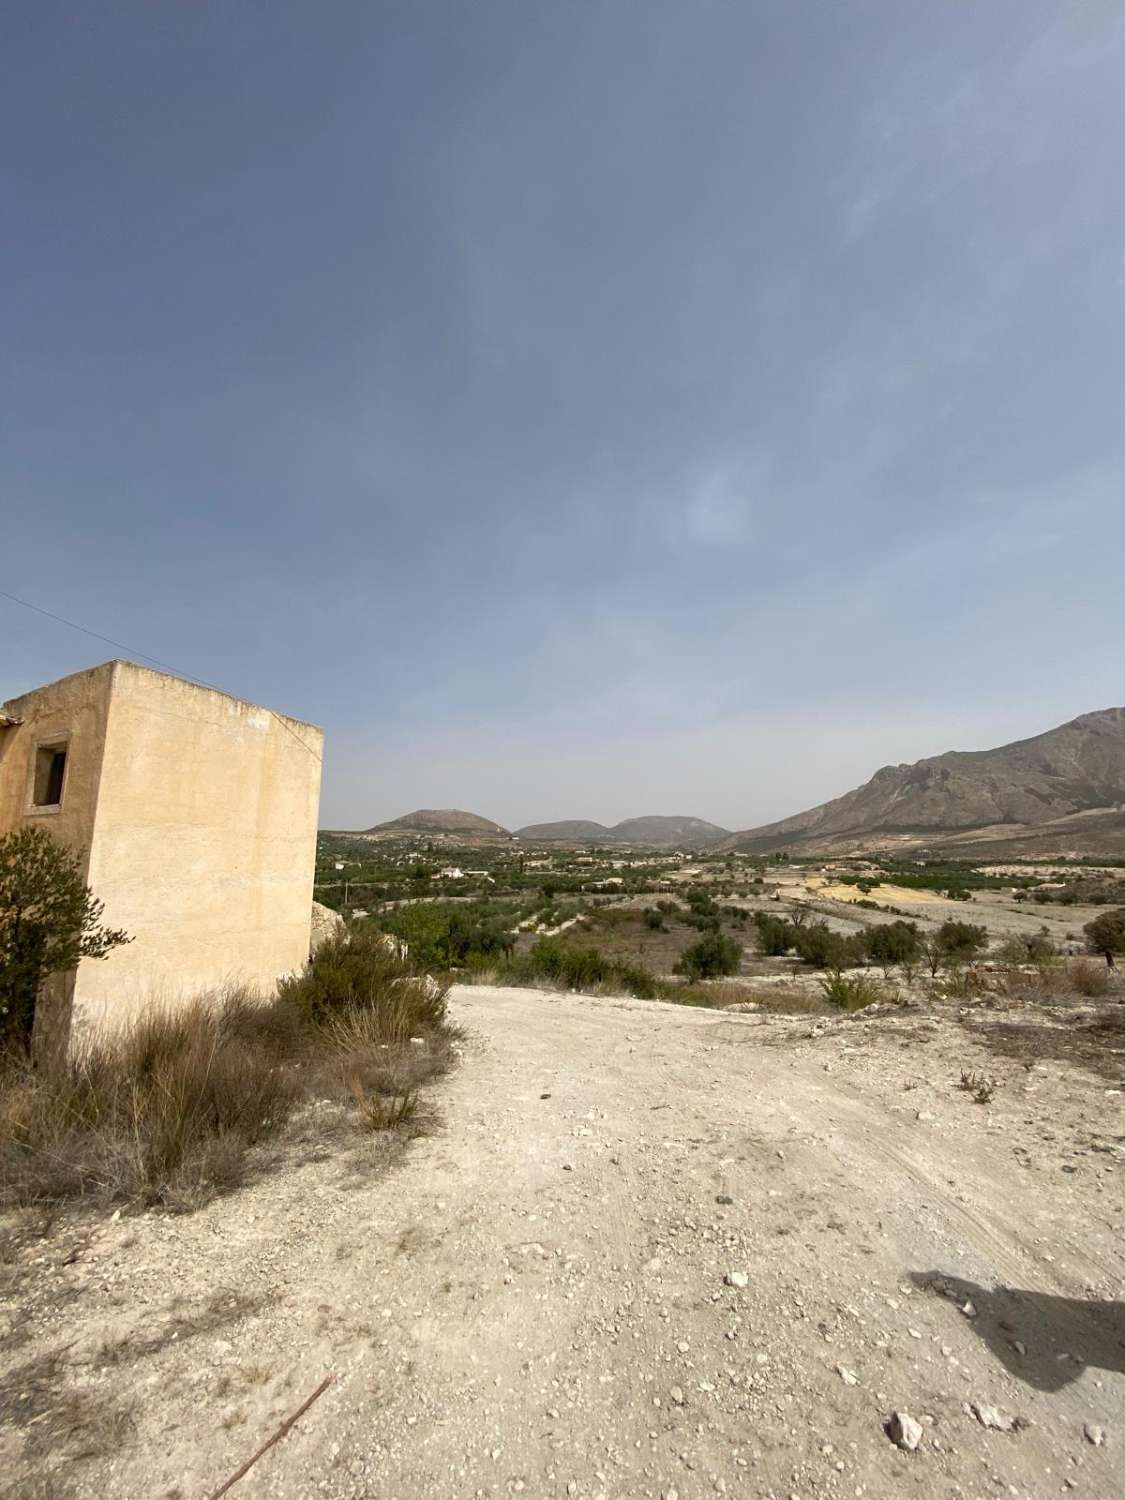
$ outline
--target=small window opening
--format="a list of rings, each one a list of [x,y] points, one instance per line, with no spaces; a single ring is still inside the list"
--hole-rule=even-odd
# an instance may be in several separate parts
[[[34,787],[34,805],[38,807],[58,806],[61,802],[67,755],[65,747],[53,746],[38,747],[36,753]]]

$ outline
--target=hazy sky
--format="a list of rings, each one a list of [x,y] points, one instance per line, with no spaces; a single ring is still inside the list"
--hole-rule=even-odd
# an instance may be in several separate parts
[[[512,825],[535,819],[687,812],[743,828],[842,792],[884,763],[996,743],[1125,699],[1125,8],[1116,0],[729,0],[576,0],[58,4],[37,0],[0,20],[0,586],[213,683],[327,727],[323,823],[358,827],[417,806],[460,805]],[[0,599],[0,698],[118,653]]]

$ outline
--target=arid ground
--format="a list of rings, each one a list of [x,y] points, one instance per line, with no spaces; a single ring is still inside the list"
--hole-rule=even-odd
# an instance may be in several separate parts
[[[314,1117],[286,1144],[287,1160],[192,1216],[132,1213],[12,1219],[5,1263],[2,1473],[12,1496],[210,1497],[329,1375],[334,1383],[230,1491],[237,1497],[665,1497],[963,1497],[1080,1495],[1099,1500],[1125,1492],[1125,1036],[1111,1006],[1014,1012],[982,1006],[821,1018],[744,1016],[638,1001],[480,987],[453,991],[453,1012],[467,1034],[459,1067],[435,1089],[435,1126],[389,1165],[374,1145],[337,1151]],[[917,1451],[900,1450],[884,1429],[895,1411],[919,1423]],[[995,1083],[986,1103],[959,1086],[963,1070]]]

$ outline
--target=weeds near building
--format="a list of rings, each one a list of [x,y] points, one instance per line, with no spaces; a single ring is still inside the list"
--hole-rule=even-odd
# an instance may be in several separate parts
[[[266,1004],[239,988],[172,1008],[154,1006],[122,1031],[80,1044],[66,1061],[37,1069],[23,1053],[9,1053],[0,1076],[0,1201],[10,1204],[58,1201],[76,1197],[192,1208],[243,1180],[255,1146],[278,1135],[291,1115],[311,1098],[355,1106],[368,1128],[396,1131],[417,1124],[416,1090],[449,1063],[451,1032],[446,1019],[445,990],[371,935],[353,941],[342,935],[321,949],[307,970]]]

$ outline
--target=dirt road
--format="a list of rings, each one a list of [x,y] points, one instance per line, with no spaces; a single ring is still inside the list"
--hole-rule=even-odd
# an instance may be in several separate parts
[[[973,1496],[1125,1495],[1125,1113],[1117,1080],[1050,1060],[1032,1067],[988,1053],[953,1020],[768,1020],[634,1001],[479,988],[453,991],[454,1016],[468,1031],[462,1064],[437,1091],[441,1124],[384,1180],[329,1151],[273,1175],[192,1217],[104,1221],[72,1265],[51,1267],[76,1293],[37,1329],[39,1344],[67,1343],[83,1398],[132,1406],[127,1438],[78,1464],[40,1455],[42,1494],[207,1497],[329,1372],[334,1385],[230,1493],[240,1497],[643,1497]],[[982,1107],[956,1087],[960,1067],[983,1067],[999,1080],[994,1101]],[[921,1447],[901,1452],[883,1430],[896,1409],[921,1423]],[[191,1311],[205,1305],[215,1316],[198,1327]]]

